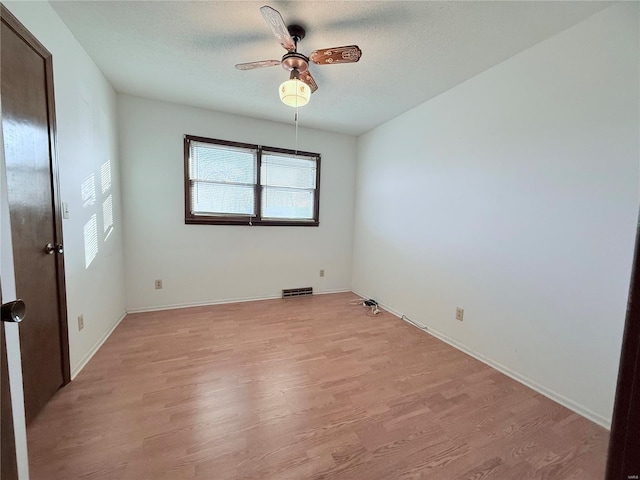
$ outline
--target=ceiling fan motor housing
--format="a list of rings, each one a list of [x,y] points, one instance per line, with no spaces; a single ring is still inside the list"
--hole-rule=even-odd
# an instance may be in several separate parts
[[[289,71],[296,70],[300,72],[304,72],[308,70],[308,64],[309,60],[308,57],[296,52],[289,52],[283,56],[281,64],[284,69]]]

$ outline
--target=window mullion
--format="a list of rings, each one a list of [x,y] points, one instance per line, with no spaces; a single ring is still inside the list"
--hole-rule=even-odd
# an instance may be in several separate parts
[[[256,174],[255,195],[255,214],[258,221],[262,221],[262,195],[261,174],[262,152],[262,147],[258,145],[256,152],[256,166],[257,170]]]

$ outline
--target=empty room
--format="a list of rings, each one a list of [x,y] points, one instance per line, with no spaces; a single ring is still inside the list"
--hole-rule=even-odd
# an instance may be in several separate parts
[[[0,207],[2,327],[2,480],[359,479],[624,480],[640,476],[638,448],[639,362],[640,283],[634,269],[640,186],[640,2],[554,1],[62,1],[2,1]]]

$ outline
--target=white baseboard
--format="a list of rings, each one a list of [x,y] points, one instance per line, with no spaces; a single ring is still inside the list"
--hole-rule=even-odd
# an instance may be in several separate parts
[[[352,293],[352,290],[349,288],[345,289],[338,289],[328,290],[318,291],[314,291],[314,295],[334,294],[341,293]]]
[[[239,303],[264,300],[278,299],[282,298],[280,294],[276,295],[249,297],[240,297],[200,302],[192,302],[176,304],[171,304],[155,306],[137,307],[127,309],[127,313],[139,313],[168,310],[204,306],[208,306],[235,303]],[[318,291],[314,289],[313,295],[317,295],[337,293],[344,293],[351,292],[351,289],[347,288],[348,289],[338,289]]]
[[[105,333],[94,345],[84,357],[80,361],[76,366],[72,367],[71,372],[71,380],[73,380],[87,364],[112,333],[125,317],[127,313],[123,313],[121,317],[114,322]]]
[[[237,303],[273,299],[280,298],[280,295],[275,296],[247,297],[241,297],[211,301],[197,302],[191,302],[175,304],[169,304],[154,306],[137,307],[133,308],[127,308],[127,313],[139,313],[159,311],[185,308],[233,303]]]
[[[466,345],[420,322],[410,319],[409,324],[414,323],[422,327],[423,330],[446,343],[519,382],[550,399],[558,403],[608,430],[611,430],[611,419],[596,413],[583,405],[564,396],[528,377],[515,371],[488,357],[467,347]],[[404,315],[393,308],[383,304],[379,303],[382,308],[401,319]],[[370,298],[366,295],[354,291],[355,294],[363,298]]]

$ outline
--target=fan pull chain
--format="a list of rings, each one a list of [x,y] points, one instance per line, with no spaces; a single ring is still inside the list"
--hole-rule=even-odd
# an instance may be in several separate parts
[[[298,106],[296,104],[295,121],[295,152],[297,155],[298,151],[298,114],[299,114],[298,110]]]

